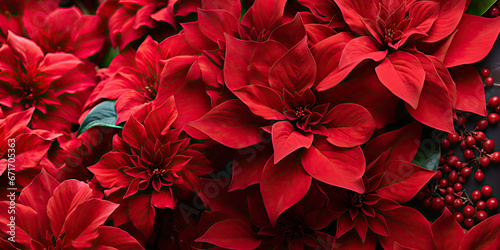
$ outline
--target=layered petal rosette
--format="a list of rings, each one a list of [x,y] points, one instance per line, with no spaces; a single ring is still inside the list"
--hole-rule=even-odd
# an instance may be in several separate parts
[[[378,80],[396,96],[405,102],[406,109],[416,119],[426,125],[448,132],[453,132],[453,115],[455,109],[466,110],[482,115],[486,114],[484,109],[477,104],[473,110],[463,103],[470,95],[468,89],[481,89],[482,83],[478,77],[465,76],[474,81],[464,82],[452,77],[447,68],[473,63],[482,59],[491,48],[494,42],[499,31],[500,18],[491,20],[486,18],[464,14],[467,4],[467,0],[455,1],[438,1],[428,0],[406,1],[351,1],[337,0],[336,2],[354,36],[345,36],[342,52],[332,59],[331,72],[318,82],[316,89],[322,91],[337,85],[357,66],[367,60],[375,61],[374,67]],[[484,99],[479,100],[473,99],[479,103],[484,103]],[[488,32],[479,32],[479,30],[488,30]],[[478,74],[469,71],[473,76]],[[484,96],[478,92],[477,96]]]
[[[189,137],[181,135],[181,129],[170,128],[178,116],[174,98],[172,97],[158,107],[151,103],[146,105],[139,110],[126,122],[121,136],[115,135],[113,139],[113,151],[104,155],[98,163],[88,168],[92,172],[103,187],[110,190],[104,192],[108,195],[117,192],[125,191],[121,199],[130,198],[127,202],[129,213],[134,226],[138,227],[148,238],[152,229],[155,213],[153,207],[174,209],[177,202],[176,192],[182,194],[186,192],[193,194],[200,189],[200,184],[197,176],[206,174],[212,171],[209,162],[202,153],[192,148]],[[142,216],[143,213],[147,215],[146,221]]]
[[[365,160],[360,145],[368,141],[377,125],[369,111],[357,104],[351,103],[336,104],[328,95],[321,95],[312,89],[317,71],[315,62],[305,37],[289,50],[275,41],[260,42],[244,41],[227,37],[227,50],[224,71],[226,85],[239,99],[226,101],[215,107],[200,119],[188,124],[193,128],[205,134],[214,140],[226,146],[237,149],[245,148],[264,141],[267,132],[272,140],[273,154],[266,163],[252,170],[258,172],[250,175],[260,176],[261,190],[271,222],[275,223],[278,216],[285,210],[300,200],[308,192],[312,178],[326,183],[358,192],[363,192],[365,187],[361,178],[365,170]]]

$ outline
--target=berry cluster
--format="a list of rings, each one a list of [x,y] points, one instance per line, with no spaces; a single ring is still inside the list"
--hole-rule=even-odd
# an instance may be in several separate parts
[[[444,207],[454,212],[455,219],[465,227],[470,228],[490,216],[496,213],[499,205],[497,199],[492,197],[493,191],[492,187],[488,185],[482,186],[480,190],[471,191],[470,196],[463,186],[475,170],[474,178],[476,182],[481,183],[485,180],[484,170],[492,164],[500,164],[500,152],[495,151],[495,141],[486,137],[485,130],[491,125],[495,125],[499,123],[500,118],[498,114],[500,110],[500,97],[494,96],[488,100],[487,106],[491,111],[487,118],[483,118],[478,120],[474,129],[470,132],[466,126],[467,118],[465,114],[459,115],[456,122],[457,128],[457,132],[448,134],[447,137],[441,140],[440,145],[443,153],[440,159],[438,171],[431,181],[417,194],[417,199],[422,202],[423,207],[428,208],[435,212],[441,212]],[[453,145],[458,145],[463,152],[463,162],[452,148]]]
[[[494,78],[490,76],[491,71],[487,68],[483,68],[480,72],[481,75],[484,79],[484,83],[486,87],[493,87],[494,85]]]
[[[499,16],[500,14],[500,2],[498,1],[490,7],[483,16],[488,17],[494,18]]]

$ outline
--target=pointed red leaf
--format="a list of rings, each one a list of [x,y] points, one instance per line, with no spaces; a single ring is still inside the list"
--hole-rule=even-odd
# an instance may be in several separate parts
[[[237,89],[234,93],[240,100],[248,106],[253,113],[267,120],[283,120],[287,118],[282,113],[284,110],[284,106],[283,101],[280,94],[273,89],[269,87],[260,85],[249,85],[244,87]]]
[[[272,144],[257,144],[257,145],[247,148],[239,150],[238,152],[233,160],[232,174],[231,178],[231,182],[229,186],[228,191],[233,191],[239,189],[244,189],[251,185],[255,184],[260,182],[263,170],[267,162],[273,153]]]
[[[17,52],[23,64],[26,69],[42,60],[44,55],[42,51],[38,45],[34,42],[26,38],[17,35],[9,30],[7,37],[7,44],[16,52]]]
[[[256,0],[251,7],[247,12],[243,18],[242,24],[248,27],[254,27],[258,33],[262,31],[268,31],[272,30],[281,24],[283,16],[286,0]]]
[[[122,133],[123,139],[129,144],[133,147],[139,149],[146,143],[147,139],[147,133],[144,126],[132,115],[129,119],[125,124]]]
[[[491,250],[500,249],[500,239],[498,236],[500,233],[500,215],[498,214],[488,218],[475,226],[466,233],[462,241],[460,246],[460,250],[472,249],[476,249]]]
[[[246,224],[238,220],[234,219],[230,219],[228,220],[220,221],[211,226],[203,235],[195,240],[197,242],[205,242],[213,244],[219,247],[233,249],[256,249],[260,244],[262,240],[258,239],[258,235],[251,230]]]
[[[132,197],[128,206],[129,217],[135,227],[141,231],[146,238],[150,236],[153,231],[154,220],[155,216],[155,212],[154,208],[151,204],[151,195],[136,195]]]
[[[269,38],[269,39],[277,41],[283,45],[288,48],[292,48],[302,40],[306,35],[306,31],[300,13],[297,13],[293,20],[288,23],[284,24],[273,30]]]
[[[272,139],[274,151],[274,165],[280,161],[287,156],[297,150],[301,148],[308,148],[311,146],[314,139],[314,135],[310,133],[304,134],[298,131],[296,131],[291,123],[287,121],[282,121],[275,123],[272,127]]]
[[[416,57],[407,52],[402,51],[398,51],[387,56],[375,69],[379,80],[395,95],[410,105],[411,107],[416,108],[419,104],[419,98],[423,88],[426,75],[422,65]]]
[[[35,108],[33,107],[26,110],[8,115],[8,116],[3,119],[0,119],[0,124],[4,123],[5,125],[5,129],[6,135],[5,133],[4,138],[11,138],[15,137],[24,130],[29,123],[30,123]]]
[[[271,68],[269,72],[269,86],[281,94],[285,88],[289,93],[294,93],[296,92],[300,94],[313,85],[316,75],[316,64],[307,44],[307,39],[305,36],[302,40],[278,60]]]
[[[440,217],[433,222],[431,226],[434,237],[437,250],[455,249],[459,249],[462,240],[464,236],[464,230],[460,225],[455,219],[452,213],[451,213],[446,207]]]
[[[54,191],[53,196],[49,199],[47,207],[47,214],[50,221],[50,225],[53,233],[56,237],[60,237],[63,232],[61,230],[68,214],[76,208],[76,206],[93,197],[92,190],[89,185],[83,182],[72,179],[71,180],[67,180],[60,184]]]
[[[4,211],[0,215],[0,228],[1,232],[7,236],[9,230],[10,232],[12,227],[7,224],[11,224],[10,216],[14,215],[15,217],[15,231],[15,241],[20,244],[26,249],[30,249],[30,242],[34,239],[36,240],[38,237],[38,233],[43,230],[49,230],[48,224],[41,229],[38,222],[40,218],[35,210],[28,206],[21,204],[15,204],[15,215],[11,211],[12,215],[7,212],[14,209],[10,206],[9,201],[0,201],[0,207],[1,211]],[[11,197],[6,197],[7,200]],[[11,237],[10,233],[8,237]]]
[[[101,185],[106,188],[122,188],[127,187],[133,178],[125,173],[121,168],[125,166],[134,166],[130,159],[129,155],[119,152],[110,152],[105,154],[98,163],[92,166],[88,167],[88,170],[92,172],[95,176]]]
[[[158,49],[158,43],[149,36],[142,43],[137,50],[136,56],[135,57],[136,65],[140,72],[146,76],[155,77],[159,71],[159,57],[160,55]]]
[[[494,19],[472,15],[464,14],[457,28],[458,30],[451,43],[445,58],[444,63],[448,68],[466,64],[471,64],[479,61],[487,55],[493,46],[500,31],[500,18],[494,18]],[[449,0],[449,2],[453,2],[453,0]]]
[[[92,246],[92,241],[98,237],[98,227],[103,224],[111,214],[119,205],[106,200],[93,198],[78,205],[67,217],[62,230],[66,232],[65,239],[71,242],[71,246],[78,248]]]
[[[244,148],[258,143],[263,140],[260,128],[267,125],[265,121],[251,113],[247,106],[245,106],[240,100],[228,100],[215,107],[201,118],[195,121],[188,123],[188,125],[200,131],[216,141],[226,146],[237,149]]]
[[[163,209],[164,208],[169,208],[173,210],[175,207],[176,201],[173,196],[172,191],[170,187],[164,187],[161,187],[160,191],[153,191],[151,198],[151,205],[152,205],[157,208]]]
[[[140,243],[136,239],[126,232],[121,229],[116,227],[104,226],[100,226],[98,230],[99,230],[99,235],[94,244],[94,246],[101,247],[108,247],[114,249],[127,249],[131,250],[136,249],[144,249]]]
[[[368,111],[363,107],[357,104],[345,103],[336,106],[329,111],[323,119],[324,120],[322,125],[325,126],[329,133],[327,139],[332,144],[339,147],[354,147],[363,144],[369,140],[376,126],[374,119]]]
[[[434,249],[434,241],[429,221],[419,212],[413,208],[400,206],[401,207],[388,211],[381,212],[386,220],[389,232],[389,236],[385,237],[379,236],[382,246],[386,249],[392,249],[395,242],[399,243],[401,246],[422,249]]]
[[[342,69],[348,66],[355,66],[367,59],[371,59],[377,62],[385,59],[387,54],[387,49],[382,48],[376,40],[370,36],[362,36],[353,39],[347,43],[342,53],[339,63],[339,68]]]
[[[338,6],[342,13],[343,18],[354,32],[358,34],[365,34],[365,27],[361,21],[361,18],[367,18],[373,20],[375,20],[379,9],[378,2],[372,1],[361,1],[339,0],[334,1]]]
[[[279,216],[286,210],[301,200],[307,193],[311,184],[312,178],[304,171],[298,154],[292,154],[275,165],[273,157],[270,158],[266,164],[262,173],[260,188],[265,207],[271,223],[274,226]]]
[[[456,84],[457,92],[457,97],[456,104],[455,108],[463,111],[475,113],[481,116],[486,116],[487,112],[485,104],[486,103],[485,96],[485,91],[481,77],[475,67],[471,65],[464,65],[466,66],[461,66],[450,69],[453,79]]]
[[[340,148],[333,146],[324,139],[316,139],[312,147],[304,151],[301,161],[305,171],[315,179],[324,182],[333,186],[344,188],[359,193],[364,193],[365,189],[362,178],[366,166],[363,153],[360,147],[349,149]]]
[[[162,104],[158,107],[154,109],[149,113],[144,122],[144,127],[146,131],[149,138],[157,138],[167,133],[173,123],[176,119],[178,115],[177,109],[176,108],[175,101],[173,96],[171,96]]]
[[[459,23],[462,16],[466,8],[466,4],[467,0],[442,0],[438,2],[440,4],[438,17],[432,26],[431,30],[428,32],[428,36],[423,39],[424,42],[433,43],[438,41],[446,37],[452,33],[456,28]]]
[[[198,10],[199,27],[201,32],[210,39],[215,42],[221,41],[225,41],[224,33],[226,33],[231,36],[235,36],[238,32],[238,19],[231,13],[227,11],[218,9],[219,10]]]
[[[67,72],[77,67],[78,65],[83,63],[81,60],[72,54],[64,53],[56,52],[58,53],[48,53],[38,65],[38,70],[43,73],[52,75],[58,78]]]
[[[421,167],[408,162],[400,161],[388,161],[386,165],[383,178],[379,188],[376,191],[381,197],[393,200],[400,203],[406,202],[413,198],[430,179],[434,176],[436,172]]]
[[[237,1],[227,0],[202,0],[202,8],[205,9],[223,9],[228,11],[237,17],[240,17],[241,11],[241,3]]]

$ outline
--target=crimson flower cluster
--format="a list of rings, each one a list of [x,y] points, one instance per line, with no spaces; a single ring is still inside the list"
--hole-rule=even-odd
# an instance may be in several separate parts
[[[440,197],[433,223],[410,204],[414,197],[422,200],[438,193],[427,184],[442,178],[442,161],[438,170],[414,160],[420,149],[424,128],[454,135],[454,120],[465,123],[459,114],[487,115],[485,92],[480,75],[473,65],[487,56],[500,32],[500,17],[488,18],[464,13],[472,1],[462,0],[160,0],[41,1],[18,0],[0,3],[0,245],[2,249],[377,249],[470,249],[479,245],[487,249],[498,249],[499,214],[485,217],[466,233]],[[492,165],[500,162],[500,155],[493,156]],[[498,124],[498,114],[488,116]],[[448,139],[440,144],[449,147]]]

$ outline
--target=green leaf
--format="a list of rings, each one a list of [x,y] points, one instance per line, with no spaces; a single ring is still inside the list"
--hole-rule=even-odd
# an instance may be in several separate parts
[[[472,0],[466,12],[468,14],[470,14],[480,16],[487,12],[492,5],[497,1],[495,0]]]
[[[119,50],[118,48],[114,49],[111,47],[109,47],[106,53],[106,54],[101,62],[100,68],[104,68],[108,67],[112,60],[119,54]]]
[[[441,155],[440,140],[446,137],[446,133],[444,132],[426,127],[423,132],[422,135],[418,151],[412,163],[427,169],[435,171],[438,167]]]
[[[116,109],[114,103],[115,105],[116,100],[108,100],[110,101],[105,101],[99,104],[92,109],[87,115],[81,125],[78,131],[77,135],[79,135],[85,131],[95,126],[100,126],[123,129],[123,126],[116,125],[117,117]]]

